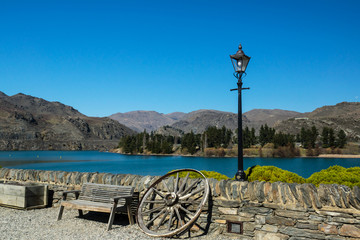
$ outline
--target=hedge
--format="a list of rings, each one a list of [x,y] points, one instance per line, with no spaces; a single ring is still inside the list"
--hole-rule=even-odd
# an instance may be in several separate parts
[[[334,184],[345,185],[351,187],[357,186],[360,187],[360,167],[356,167],[346,168],[339,166],[332,166],[319,172],[313,173],[310,177],[306,179],[296,174],[286,170],[284,170],[274,166],[260,166],[256,165],[247,169],[245,172],[247,176],[247,181],[261,181],[274,182],[279,181],[289,183],[311,183],[318,187],[320,183],[321,184]],[[230,178],[222,174],[212,171],[206,171],[202,170],[201,172],[208,178],[213,178],[219,180],[225,180]],[[189,178],[196,178],[200,176],[195,173],[191,173]],[[185,173],[183,173],[180,177],[185,177]]]

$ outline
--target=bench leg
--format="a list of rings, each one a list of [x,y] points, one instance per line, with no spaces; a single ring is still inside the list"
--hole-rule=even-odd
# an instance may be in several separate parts
[[[127,210],[129,221],[129,222],[132,226],[134,223],[134,219],[131,212],[131,207],[129,203],[127,206]]]
[[[78,212],[80,217],[83,217],[83,211],[79,209]]]
[[[113,221],[114,221],[115,213],[115,208],[112,208],[111,211],[108,224],[107,229],[108,232],[112,227]]]
[[[58,219],[58,221],[61,220],[64,208],[64,206],[60,206],[58,217],[57,221]]]

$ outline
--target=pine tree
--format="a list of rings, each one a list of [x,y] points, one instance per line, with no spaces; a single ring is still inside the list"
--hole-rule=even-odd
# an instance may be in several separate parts
[[[345,144],[346,146],[347,141],[345,132],[342,130],[340,130],[337,135],[337,141],[336,145],[340,148],[344,148]]]
[[[325,148],[329,147],[329,136],[328,129],[327,127],[323,127],[321,138],[322,138],[322,147]]]

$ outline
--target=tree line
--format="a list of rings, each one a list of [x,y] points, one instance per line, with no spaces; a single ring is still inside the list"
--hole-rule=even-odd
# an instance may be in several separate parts
[[[174,145],[181,148],[182,152],[193,154],[199,151],[203,152],[208,148],[229,148],[238,143],[238,137],[237,130],[234,132],[224,126],[220,128],[213,126],[207,128],[205,132],[201,134],[196,134],[192,132],[184,134],[180,137],[162,135],[154,132],[148,133],[145,131],[136,135],[126,136],[120,139],[119,146],[124,153],[145,153],[146,151],[155,154],[170,154],[174,152]],[[342,130],[336,133],[333,128],[323,127],[321,135],[315,125],[309,129],[302,127],[299,133],[295,135],[279,132],[265,124],[261,126],[257,136],[255,129],[246,127],[243,130],[243,148],[249,148],[255,145],[259,145],[263,148],[267,143],[272,143],[275,149],[282,147],[289,147],[294,148],[296,141],[300,143],[303,148],[310,149],[317,147],[329,148],[343,148],[346,143],[346,133]]]

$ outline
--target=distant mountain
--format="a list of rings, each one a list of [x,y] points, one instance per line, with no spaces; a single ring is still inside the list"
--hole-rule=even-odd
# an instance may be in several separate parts
[[[103,118],[87,117],[71,107],[58,102],[50,102],[43,99],[34,97],[20,93],[12,96],[8,96],[4,93],[0,92],[0,150],[98,150],[107,150],[115,147],[122,136],[135,133],[131,129],[109,118]]]
[[[171,125],[172,128],[179,129],[186,133],[193,131],[195,133],[201,133],[205,131],[209,126],[215,126],[219,128],[225,126],[230,129],[235,130],[237,127],[237,114],[232,113],[213,110],[197,110],[199,111],[194,111],[184,115],[182,119],[178,121]],[[243,115],[243,123],[249,123],[248,119]]]
[[[258,131],[262,124],[263,125],[267,124],[268,126],[272,127],[277,123],[290,118],[299,117],[303,116],[303,114],[298,112],[276,109],[254,109],[243,114],[249,120],[249,124],[246,125],[249,127],[254,127]]]
[[[153,111],[133,111],[131,112],[121,113],[117,113],[109,116],[109,118],[113,119],[121,123],[138,132],[142,132],[145,128],[149,132],[154,131],[163,126],[170,125],[181,119],[186,113],[177,112],[168,114],[164,114]]]
[[[186,117],[186,113],[180,112],[175,112],[167,114],[166,115],[166,116],[176,121],[179,120],[181,120],[185,115]]]
[[[192,131],[195,133],[201,133],[205,131],[208,126],[215,126],[219,128],[223,126],[233,130],[237,129],[237,114],[233,113],[214,110],[202,110],[199,110],[188,113],[176,112],[168,114],[163,114],[153,111],[135,111],[131,112],[114,114],[109,117],[125,125],[138,132],[142,132],[145,128],[148,131],[153,131],[157,130],[160,134],[178,135],[185,132],[186,133]],[[261,127],[259,126],[266,124],[272,127],[276,122],[296,116],[301,116],[301,113],[290,111],[275,109],[276,110],[256,109],[251,111],[244,113],[242,117],[243,122],[243,126],[253,127],[257,130]]]
[[[312,112],[306,113],[300,117],[294,118],[289,119],[278,123],[274,126],[276,130],[288,133],[295,134],[299,133],[302,127],[309,128],[315,126],[319,131],[320,134],[323,127],[331,127],[337,132],[341,130],[344,130],[349,139],[355,141],[360,141],[360,102],[344,102],[331,106],[326,106],[316,109]]]
[[[302,113],[278,109],[255,109],[244,113],[242,117],[243,127],[255,128],[258,131],[261,125],[267,125],[285,133],[298,134],[302,127],[310,128],[315,125],[320,132],[324,126],[331,127],[337,132],[341,129],[345,131],[350,140],[360,141],[360,103],[356,102],[350,103],[345,102],[332,106],[325,106],[308,113]],[[151,131],[157,130],[157,132],[162,134],[179,136],[184,133],[192,131],[195,133],[202,133],[208,126],[215,126],[219,128],[223,126],[233,130],[237,129],[237,114],[233,113],[213,110],[199,110],[188,113],[179,113],[163,114],[152,111],[137,111],[117,115],[120,122],[139,132],[144,130]],[[112,115],[112,119],[118,119]]]

